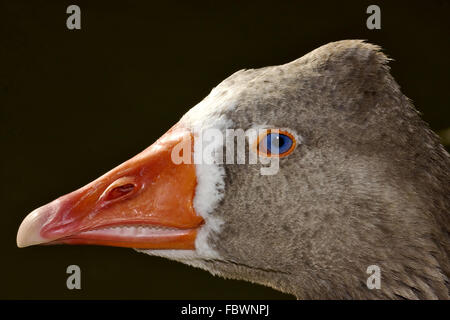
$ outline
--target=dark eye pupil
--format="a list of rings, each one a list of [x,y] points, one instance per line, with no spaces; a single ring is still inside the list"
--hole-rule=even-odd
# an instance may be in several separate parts
[[[279,148],[282,148],[284,145],[286,141],[285,140],[284,136],[282,135],[280,135],[279,138],[279,144],[278,142]]]
[[[265,143],[267,151],[273,154],[282,154],[288,151],[291,147],[293,143],[292,139],[289,137],[283,134],[274,133],[270,133],[266,136],[266,140]]]

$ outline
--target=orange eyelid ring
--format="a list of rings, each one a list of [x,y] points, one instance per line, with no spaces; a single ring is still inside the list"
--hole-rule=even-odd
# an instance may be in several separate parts
[[[296,146],[296,140],[295,136],[287,131],[278,129],[267,129],[266,132],[260,134],[257,139],[254,145],[253,149],[256,150],[257,154],[260,155],[267,157],[281,157],[279,158],[285,157],[292,153]],[[261,143],[266,136],[272,133],[281,134],[286,136],[290,138],[292,142],[292,144],[289,149],[279,154],[274,154],[272,153],[263,146],[262,147]]]

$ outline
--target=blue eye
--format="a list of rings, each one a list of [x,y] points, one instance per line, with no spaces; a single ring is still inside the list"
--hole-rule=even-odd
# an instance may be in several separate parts
[[[295,141],[294,137],[290,134],[286,132],[272,133],[270,132],[264,136],[260,141],[258,146],[258,150],[263,153],[270,156],[271,155],[285,156],[291,152],[295,146]]]

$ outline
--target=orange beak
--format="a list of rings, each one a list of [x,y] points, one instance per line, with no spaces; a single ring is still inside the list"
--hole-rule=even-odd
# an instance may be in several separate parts
[[[203,223],[203,219],[197,215],[193,207],[193,200],[196,184],[195,164],[175,164],[171,157],[174,147],[188,140],[192,151],[193,138],[188,130],[175,126],[146,150],[80,189],[57,199],[33,211],[23,221],[17,234],[17,246],[22,247],[38,244],[89,244],[152,249],[194,249],[197,230]]]

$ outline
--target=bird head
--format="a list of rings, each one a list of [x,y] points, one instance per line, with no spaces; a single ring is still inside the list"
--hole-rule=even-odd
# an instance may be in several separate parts
[[[317,297],[414,296],[414,290],[404,288],[395,276],[406,268],[404,262],[425,258],[438,261],[417,248],[439,251],[428,236],[438,222],[429,219],[429,207],[419,198],[437,186],[422,170],[439,144],[422,122],[407,98],[403,96],[389,72],[386,56],[375,46],[356,40],[329,43],[292,62],[279,66],[238,71],[213,89],[205,99],[186,113],[177,124],[146,150],[82,188],[33,211],[22,222],[17,237],[18,247],[40,244],[88,244],[130,247],[152,255],[162,256],[206,269],[215,274],[265,284],[300,297]],[[365,287],[366,268],[376,263],[392,277],[389,289],[383,293],[371,292]],[[243,148],[239,149],[239,138],[243,141]],[[423,175],[420,185],[417,175]],[[435,273],[434,280],[443,276]]]

